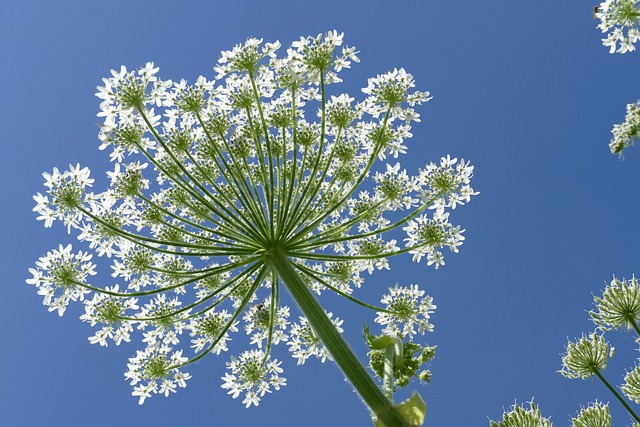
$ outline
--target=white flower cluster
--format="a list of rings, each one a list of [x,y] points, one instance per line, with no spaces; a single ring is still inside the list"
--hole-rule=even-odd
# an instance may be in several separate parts
[[[309,357],[314,356],[323,363],[328,359],[333,360],[326,348],[305,317],[299,316],[300,323],[293,323],[291,329],[291,335],[290,339],[287,343],[291,352],[293,357],[298,360],[297,364],[302,366]],[[332,319],[333,313],[328,312],[327,315],[331,320],[338,332],[343,333],[342,327],[343,321],[339,318]]]
[[[465,230],[460,230],[459,226],[453,226],[448,222],[449,213],[438,208],[432,218],[425,215],[420,215],[414,220],[410,220],[404,229],[409,237],[405,239],[407,246],[415,248],[409,251],[413,256],[414,261],[419,262],[426,254],[427,258],[427,265],[435,265],[435,268],[445,264],[444,257],[440,249],[447,246],[454,253],[458,253],[458,246],[462,245],[464,238],[461,233]]]
[[[604,404],[600,402],[596,401],[587,406],[586,408],[582,407],[576,417],[572,419],[572,427],[611,427],[612,418],[609,409],[608,404]]]
[[[579,378],[586,379],[605,369],[608,361],[614,355],[614,350],[605,339],[603,335],[593,332],[575,341],[569,341],[566,347],[565,352],[562,358],[562,368],[560,373],[569,378]]]
[[[27,283],[33,285],[38,289],[37,293],[43,297],[43,304],[48,306],[49,311],[57,311],[59,316],[63,315],[70,301],[83,301],[86,294],[90,292],[84,285],[88,276],[95,275],[95,265],[90,262],[92,255],[81,251],[76,254],[71,253],[72,248],[70,244],[64,247],[61,245],[36,261],[36,269],[30,268],[29,270],[33,277],[26,280]]]
[[[628,280],[621,280],[614,277],[606,287],[601,296],[594,296],[595,309],[589,313],[594,323],[602,333],[623,327],[634,330],[640,336],[640,328],[637,323],[640,319],[640,281],[634,277]],[[636,360],[635,366],[626,375],[620,389],[630,400],[640,404],[640,360]],[[640,342],[637,338],[636,343]]]
[[[328,289],[359,303],[351,294],[363,284],[362,272],[390,268],[388,257],[410,252],[418,262],[424,256],[437,267],[445,263],[440,249],[446,246],[456,252],[463,239],[460,228],[449,224],[449,210],[468,202],[475,193],[469,184],[474,168],[449,156],[411,176],[398,162],[380,171],[373,168],[377,160],[406,153],[412,123],[420,120],[413,108],[431,99],[428,92],[413,91],[414,78],[402,68],[370,79],[360,102],[347,94],[329,93],[328,84],[340,82],[338,73],[358,60],[355,48],[343,46],[343,35],[334,32],[295,41],[280,58],[276,53],[281,44],[252,39],[223,53],[215,69],[217,81],[200,76],[194,84],[160,79],[153,62],[134,72],[122,67],[98,87],[101,149],[111,149],[110,187],[102,193],[86,192],[93,182],[88,169],[73,165],[68,171],[44,174],[47,195],[37,194],[35,210],[47,228],[59,220],[94,252],[109,259],[113,278],[123,285],[95,286],[86,281],[94,273],[90,255],[63,247],[38,260],[28,283],[36,285],[50,308],[62,314],[69,301],[85,301],[83,320],[97,329],[89,342],[99,344],[129,342],[137,330],[146,348],[131,359],[127,376],[141,402],[153,394],[168,394],[185,385],[189,375],[181,369],[208,354],[229,351],[232,334],[244,329],[253,348],[229,363],[223,386],[234,397],[245,392],[245,405],[256,404],[265,393],[284,385],[279,361],[270,359],[271,347],[285,342],[299,365],[312,356],[324,360],[331,357],[308,322],[289,324],[289,308],[280,304],[279,290],[288,284],[275,267],[274,254],[287,260],[307,286],[318,294]],[[407,291],[392,290],[384,323],[409,335],[431,329],[427,316],[434,307],[414,285]],[[405,227],[407,247],[400,249],[391,233]],[[339,331],[343,320],[330,320]]]
[[[623,151],[634,144],[640,137],[640,100],[635,103],[626,105],[626,112],[625,121],[620,124],[614,124],[612,131],[613,137],[609,145],[612,154],[617,154],[622,155]]]
[[[89,323],[93,327],[99,324],[104,326],[96,331],[94,335],[88,338],[91,344],[99,343],[102,346],[108,346],[108,339],[112,340],[116,345],[120,345],[121,341],[130,342],[130,334],[133,330],[133,322],[124,318],[126,311],[133,311],[138,309],[137,298],[124,298],[112,295],[119,293],[119,285],[105,288],[106,293],[94,293],[92,299],[85,302],[85,313],[79,317],[82,320]]]
[[[90,176],[90,170],[86,167],[81,169],[79,164],[75,166],[70,165],[68,170],[62,173],[55,167],[52,174],[46,173],[42,173],[45,180],[44,184],[48,189],[48,197],[38,193],[33,197],[36,202],[33,211],[39,213],[38,220],[43,220],[46,228],[51,227],[55,220],[60,220],[67,226],[68,230],[73,227],[77,227],[82,218],[82,214],[77,208],[84,202],[88,202],[91,200],[85,195],[86,188],[91,186],[94,181]]]
[[[594,296],[594,301],[596,308],[589,313],[593,321],[601,331],[606,331],[619,328],[623,326],[629,329],[636,327],[640,318],[640,282],[634,277],[629,280],[620,280],[614,277],[610,283],[605,289],[602,296]]]
[[[351,61],[359,62],[355,48],[346,46],[342,48],[340,53],[336,54],[336,49],[343,44],[343,34],[334,30],[314,37],[303,37],[291,44],[291,50],[287,52],[289,58],[287,65],[279,64],[274,65],[290,70],[296,70],[296,74],[301,75],[304,81],[316,84],[323,84],[337,83],[342,81],[337,74],[344,68],[350,68]]]
[[[448,155],[442,158],[439,165],[431,163],[421,170],[416,180],[420,190],[420,195],[422,199],[422,203],[430,204],[429,208],[443,210],[447,208],[455,209],[457,205],[463,205],[469,202],[471,197],[478,194],[470,187],[470,181],[473,175],[474,167],[462,159],[458,162],[458,158],[452,158]]]
[[[189,359],[182,356],[182,350],[172,352],[172,348],[166,344],[157,342],[149,346],[143,351],[138,351],[136,356],[129,359],[128,370],[125,374],[125,378],[129,379],[132,386],[134,386],[133,396],[138,396],[140,405],[153,394],[163,394],[168,397],[170,393],[176,393],[176,385],[182,388],[186,387],[186,381],[191,378],[190,374],[180,371],[178,367]]]
[[[399,336],[412,338],[416,332],[416,327],[419,334],[423,335],[424,333],[433,331],[433,325],[429,322],[430,316],[438,306],[433,304],[433,299],[429,296],[415,284],[405,287],[396,284],[393,288],[389,288],[389,293],[384,295],[381,301],[385,306],[388,311],[378,312],[378,316],[375,321],[380,325],[384,326],[383,333],[392,336]]]
[[[413,108],[406,108],[402,104],[406,103],[411,107],[419,105],[432,99],[429,92],[414,91],[409,94],[409,90],[415,86],[413,76],[402,69],[395,69],[391,72],[387,73],[368,79],[368,86],[361,91],[370,96],[364,104],[363,109],[375,117],[385,113],[389,108],[399,119],[404,120],[408,123],[415,121],[419,122],[419,114],[414,111]]]
[[[623,53],[630,52],[635,50],[634,43],[640,39],[640,8],[638,5],[639,0],[606,0],[598,6],[595,15],[600,21],[598,27],[604,33],[608,33],[607,37],[602,40],[604,46],[610,47],[610,53]]]
[[[243,317],[245,324],[245,331],[247,335],[251,335],[250,343],[256,345],[261,349],[263,341],[267,340],[274,345],[288,340],[288,335],[284,332],[288,326],[289,308],[285,306],[274,308],[277,312],[272,314],[270,302],[267,298],[264,303],[255,305],[248,309],[245,313]],[[274,318],[275,322],[270,321]]]
[[[529,409],[517,404],[514,404],[509,411],[505,410],[501,421],[490,421],[490,427],[552,427],[553,425],[549,419],[542,416],[538,406],[532,401]]]
[[[231,373],[226,373],[223,378],[224,382],[221,387],[228,390],[228,394],[231,394],[233,398],[237,398],[241,393],[245,392],[245,397],[242,402],[248,407],[252,405],[258,405],[260,400],[267,392],[271,393],[271,387],[277,390],[286,385],[286,379],[278,376],[284,371],[280,367],[281,362],[276,360],[272,360],[261,350],[250,350],[242,353],[239,358],[232,357],[230,362],[226,364]]]

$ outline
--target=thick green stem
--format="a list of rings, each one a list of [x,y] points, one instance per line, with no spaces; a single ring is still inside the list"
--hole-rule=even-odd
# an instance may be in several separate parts
[[[640,338],[640,328],[639,328],[637,323],[636,323],[635,319],[634,319],[629,322],[634,329]]]
[[[344,340],[314,296],[294,267],[289,257],[278,248],[274,248],[266,253],[266,261],[270,267],[274,269],[295,300],[301,310],[307,318],[311,326],[326,347],[333,358],[368,407],[386,427],[409,427],[391,403],[379,388]]]

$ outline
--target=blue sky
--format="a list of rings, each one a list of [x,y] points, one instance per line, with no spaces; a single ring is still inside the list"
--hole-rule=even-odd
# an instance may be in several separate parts
[[[498,419],[503,407],[533,398],[556,426],[568,425],[580,405],[595,399],[612,400],[597,381],[568,380],[557,373],[566,340],[593,329],[585,311],[612,275],[629,278],[638,271],[640,150],[631,148],[623,162],[608,152],[611,124],[623,121],[625,105],[640,98],[639,54],[612,55],[602,46],[590,2],[439,1],[357,2],[327,0],[323,2],[278,1],[260,2],[129,1],[87,2],[7,1],[0,3],[0,130],[4,147],[0,184],[4,202],[0,214],[4,244],[0,246],[4,290],[0,326],[3,339],[0,420],[1,425],[168,425],[370,426],[367,413],[333,364],[308,363],[301,368],[286,360],[287,386],[249,410],[219,387],[226,358],[208,357],[190,370],[193,377],[186,389],[169,398],[155,397],[139,408],[123,375],[128,357],[135,353],[136,344],[104,349],[88,344],[89,327],[78,320],[81,306],[60,317],[47,311],[33,288],[23,283],[37,258],[62,242],[74,242],[62,226],[44,230],[31,211],[33,193],[43,190],[41,172],[78,162],[90,168],[104,186],[104,171],[110,167],[107,153],[98,151],[95,88],[112,68],[134,68],[154,60],[163,78],[195,80],[200,73],[211,78],[219,53],[252,36],[288,44],[297,38],[337,29],[360,51],[361,63],[344,72],[341,90],[357,95],[368,77],[402,66],[414,75],[420,90],[429,90],[435,98],[419,109],[423,120],[414,126],[410,152],[401,162],[410,172],[447,154],[468,159],[476,166],[473,187],[482,193],[467,206],[456,210],[451,219],[467,230],[460,254],[446,256],[446,267],[436,270],[394,259],[391,272],[369,276],[360,297],[376,301],[389,284],[419,282],[436,301],[435,332],[425,338],[439,349],[432,365],[432,384],[419,389],[428,406],[426,425],[488,425],[487,417]],[[365,353],[360,327],[368,315],[330,297],[322,303],[345,319],[345,335],[359,355]],[[633,334],[617,334],[617,353],[606,372],[612,384],[621,384],[624,370],[634,364]],[[617,425],[630,424],[616,401],[610,402]]]

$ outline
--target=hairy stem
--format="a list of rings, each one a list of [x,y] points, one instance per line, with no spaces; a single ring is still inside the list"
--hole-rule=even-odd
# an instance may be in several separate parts
[[[386,427],[409,427],[388,399],[379,388],[344,340],[295,268],[287,255],[279,248],[273,248],[265,254],[267,264],[276,272],[295,300],[301,310],[307,318],[311,326],[326,347],[333,358],[357,392],[369,408]]]

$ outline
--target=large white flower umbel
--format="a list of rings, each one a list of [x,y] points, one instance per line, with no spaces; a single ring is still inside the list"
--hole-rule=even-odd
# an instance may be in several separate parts
[[[47,195],[36,194],[36,210],[47,227],[59,219],[96,253],[112,260],[114,284],[102,288],[87,282],[95,269],[87,252],[72,254],[70,245],[51,252],[39,260],[28,283],[36,286],[46,305],[61,315],[70,301],[81,300],[86,306],[82,319],[97,328],[91,343],[128,342],[137,328],[146,347],[130,360],[127,375],[140,402],[157,393],[169,395],[190,378],[183,368],[208,354],[228,351],[231,334],[243,328],[250,337],[251,348],[230,359],[222,387],[235,398],[243,393],[246,406],[257,405],[262,396],[285,385],[280,362],[271,357],[272,346],[286,342],[299,365],[312,356],[336,361],[365,402],[387,427],[408,424],[380,389],[340,336],[342,320],[324,312],[315,295],[328,290],[379,312],[377,321],[398,338],[431,330],[429,315],[435,307],[418,287],[394,287],[380,308],[361,302],[351,294],[362,285],[362,271],[389,268],[386,258],[406,252],[437,267],[444,264],[442,247],[456,252],[463,239],[460,228],[449,224],[449,210],[466,203],[475,193],[469,184],[473,169],[467,162],[447,157],[410,177],[396,160],[374,173],[375,160],[404,155],[412,121],[420,121],[413,107],[430,99],[429,93],[413,91],[413,77],[401,69],[369,79],[362,103],[345,94],[327,96],[327,84],[339,82],[338,72],[357,60],[355,48],[342,47],[342,34],[331,32],[294,42],[281,59],[275,55],[280,44],[253,39],[221,54],[215,82],[200,76],[194,84],[159,80],[152,62],[132,73],[123,67],[104,80],[97,95],[101,102],[100,149],[111,149],[111,188],[101,193],[88,192],[90,171],[79,166],[45,175]],[[289,323],[290,310],[279,302],[283,284],[304,314],[299,323]],[[390,234],[405,229],[407,233],[403,249]]]

